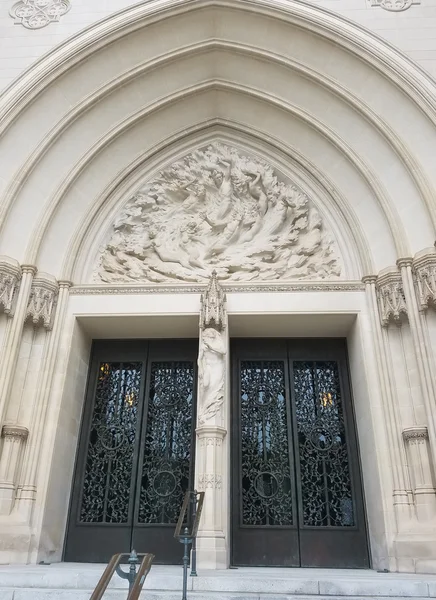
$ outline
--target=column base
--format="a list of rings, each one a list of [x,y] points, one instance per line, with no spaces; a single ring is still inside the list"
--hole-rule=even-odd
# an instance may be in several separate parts
[[[203,532],[197,536],[197,569],[221,570],[229,568],[228,555],[225,538],[222,533],[217,536],[216,532],[210,532],[210,534]]]
[[[11,512],[14,504],[15,496],[15,487],[13,483],[8,483],[0,483],[0,516],[8,516]]]
[[[32,543],[32,534],[29,526],[24,525],[17,523],[6,523],[2,522],[0,525],[0,564],[27,564],[29,561],[29,553]]]
[[[436,518],[436,499],[435,490],[432,488],[417,488],[415,491],[416,506],[416,510],[417,516],[419,522],[425,522],[433,520]]]

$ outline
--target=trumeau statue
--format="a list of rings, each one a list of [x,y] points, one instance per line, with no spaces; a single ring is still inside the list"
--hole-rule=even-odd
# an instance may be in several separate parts
[[[199,358],[198,357],[199,375],[199,424],[202,425],[208,422],[221,412],[224,399],[225,371],[226,345],[223,333],[212,327],[204,329],[201,336]]]
[[[207,289],[201,297],[200,324],[201,333],[198,363],[199,381],[199,425],[205,424],[215,417],[220,414],[224,399],[226,348],[226,339],[223,331],[226,326],[226,313],[225,309],[226,297],[214,271],[210,279]]]
[[[215,269],[220,280],[237,281],[339,278],[340,267],[332,242],[324,233],[320,216],[305,194],[295,186],[279,180],[272,167],[262,160],[244,155],[234,148],[219,143],[215,143],[189,154],[162,171],[131,198],[115,222],[109,241],[102,251],[94,277],[96,281],[112,283],[129,281],[148,282],[206,282]]]

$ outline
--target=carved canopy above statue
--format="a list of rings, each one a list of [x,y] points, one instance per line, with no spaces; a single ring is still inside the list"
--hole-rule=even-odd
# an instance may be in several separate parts
[[[267,162],[243,154],[234,148],[219,143],[215,143],[191,153],[162,171],[129,200],[114,224],[109,241],[103,249],[94,274],[94,280],[111,283],[135,280],[139,282],[206,281],[215,269],[220,280],[235,281],[338,278],[341,273],[333,242],[324,232],[321,217],[307,196],[295,185],[283,182]]]

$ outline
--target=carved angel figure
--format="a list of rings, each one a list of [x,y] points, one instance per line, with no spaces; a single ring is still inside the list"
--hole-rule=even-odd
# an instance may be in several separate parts
[[[280,180],[271,166],[260,159],[244,155],[234,148],[218,143],[214,143],[189,154],[162,171],[131,198],[115,221],[110,239],[103,250],[94,276],[96,281],[111,282],[132,281],[187,281],[206,282],[215,269],[220,280],[239,281],[339,277],[340,268],[331,239],[324,234],[322,220],[305,194],[296,186]]]
[[[223,334],[213,328],[206,328],[202,332],[198,362],[199,372],[199,392],[200,396],[199,417],[200,425],[209,421],[219,413],[222,407],[224,396],[225,368],[226,345],[224,339]]]

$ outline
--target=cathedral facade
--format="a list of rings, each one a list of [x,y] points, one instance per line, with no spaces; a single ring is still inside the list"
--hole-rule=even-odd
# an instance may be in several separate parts
[[[183,553],[173,534],[186,491],[205,492],[197,544],[199,567],[264,566],[351,568],[436,573],[436,3],[432,0],[165,0],[86,2],[82,0],[0,0],[0,30],[4,60],[0,62],[0,425],[0,563],[106,562],[116,552],[153,552],[159,564],[179,564]]]

